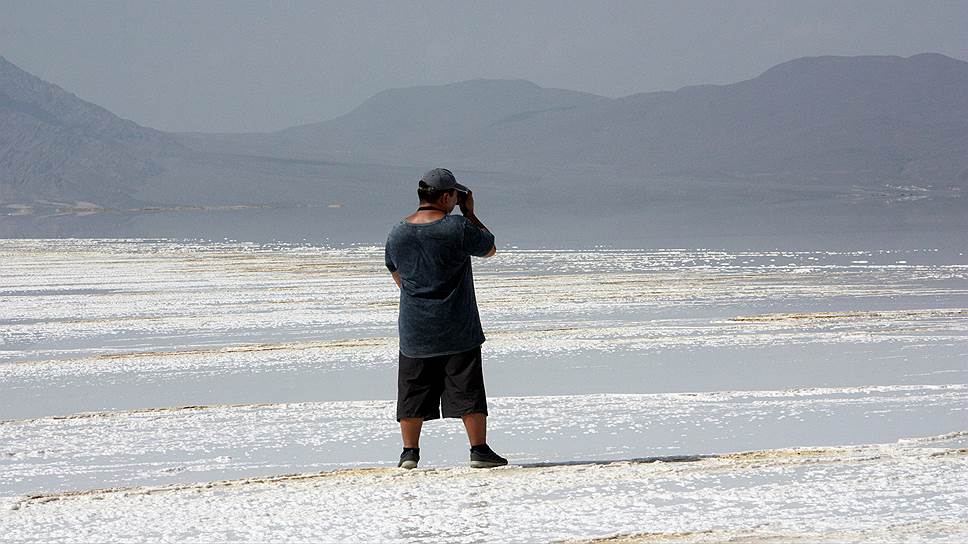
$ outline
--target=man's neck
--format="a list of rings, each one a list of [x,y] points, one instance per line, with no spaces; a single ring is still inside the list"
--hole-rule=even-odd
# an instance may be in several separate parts
[[[447,212],[443,210],[432,205],[427,204],[425,205],[423,204],[418,207],[417,212],[428,211],[435,211],[439,212],[444,213],[446,214]]]
[[[416,224],[432,223],[441,219],[447,215],[445,211],[438,208],[433,208],[421,206],[418,210],[406,218],[405,217],[405,222]]]

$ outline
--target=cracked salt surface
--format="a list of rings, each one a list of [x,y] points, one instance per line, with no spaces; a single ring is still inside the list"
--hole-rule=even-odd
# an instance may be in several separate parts
[[[16,541],[120,541],[124,540],[209,541],[529,542],[602,537],[626,533],[651,533],[648,541],[679,540],[744,533],[786,539],[810,538],[841,542],[845,534],[879,534],[886,541],[963,542],[968,535],[964,514],[968,501],[968,450],[895,444],[763,451],[705,458],[684,462],[618,462],[605,464],[502,468],[483,471],[470,469],[354,469],[328,473],[162,487],[135,488],[8,500],[0,515],[6,538]]]
[[[394,393],[396,292],[383,266],[381,248],[131,240],[0,240],[0,532],[14,541],[174,540],[541,541],[626,535],[623,541],[764,541],[965,541],[968,351],[968,266],[963,257],[926,250],[881,251],[513,250],[473,265],[487,338],[484,349],[492,413],[490,441],[513,461],[533,466],[477,472],[452,467],[466,464],[466,444],[457,421],[432,422],[424,434],[421,468],[411,474],[379,467],[285,479],[278,474],[389,465],[399,448],[390,400]],[[689,463],[567,464],[645,457],[699,459]],[[24,495],[79,491],[78,497],[49,496],[24,501]],[[180,486],[159,494],[131,486]],[[749,450],[761,453],[707,457],[703,455]],[[216,485],[203,483],[234,478],[257,478]],[[89,491],[116,485],[118,493]]]

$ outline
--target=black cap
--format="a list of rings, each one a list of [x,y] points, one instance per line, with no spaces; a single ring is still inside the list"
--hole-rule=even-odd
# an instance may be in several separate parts
[[[421,179],[420,182],[430,188],[438,190],[446,190],[455,189],[462,193],[468,193],[469,189],[465,186],[457,182],[452,172],[443,168],[436,168],[426,173]]]

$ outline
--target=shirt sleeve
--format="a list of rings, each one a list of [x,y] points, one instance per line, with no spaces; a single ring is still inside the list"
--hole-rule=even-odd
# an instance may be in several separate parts
[[[488,253],[494,246],[495,238],[493,234],[486,230],[479,228],[465,218],[463,230],[463,250],[467,253],[474,256],[482,257]]]
[[[385,264],[387,268],[391,273],[396,272],[397,268],[391,256],[390,249],[390,241],[388,238],[385,248]]]

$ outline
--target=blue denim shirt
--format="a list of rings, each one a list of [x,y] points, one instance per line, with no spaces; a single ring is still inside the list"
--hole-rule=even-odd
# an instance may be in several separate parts
[[[408,357],[423,358],[463,352],[481,345],[485,340],[479,317],[475,294],[470,256],[482,256],[488,253],[495,243],[493,234],[474,225],[465,217],[458,215],[448,215],[438,221],[424,224],[413,224],[402,221],[393,227],[388,236],[385,251],[385,263],[390,272],[398,272],[401,282],[398,323],[400,352]]]

